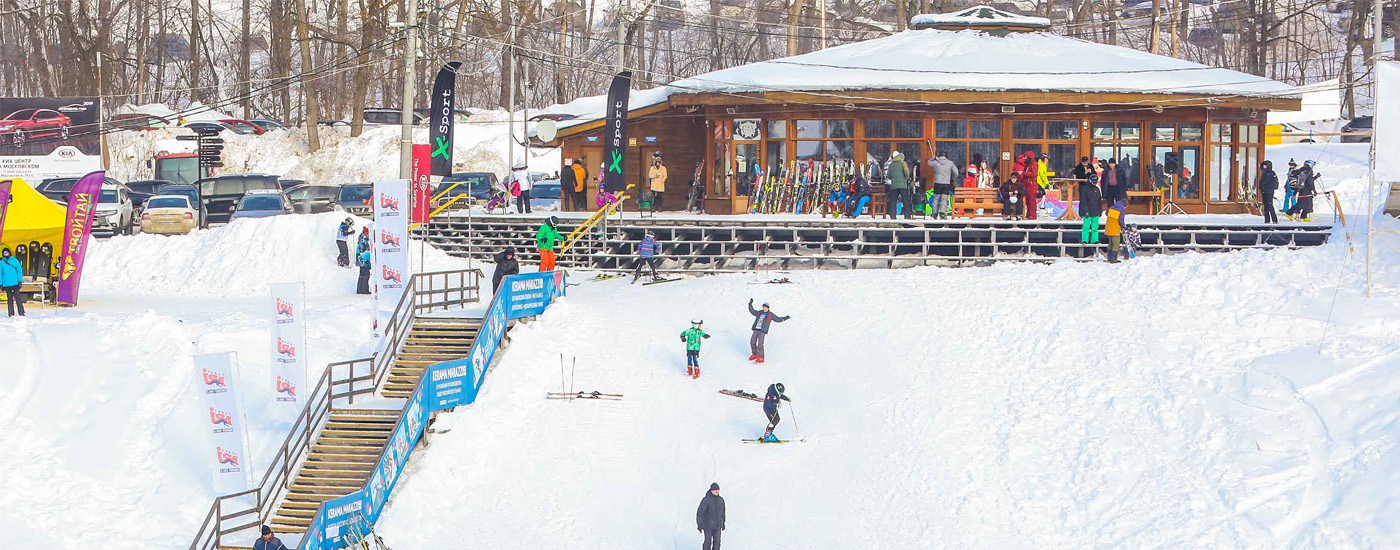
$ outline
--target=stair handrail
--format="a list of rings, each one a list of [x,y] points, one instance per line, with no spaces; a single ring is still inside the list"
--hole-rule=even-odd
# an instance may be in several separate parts
[[[222,546],[222,536],[247,530],[266,523],[279,499],[285,492],[297,466],[310,449],[315,434],[319,432],[336,400],[344,400],[353,404],[357,396],[376,393],[382,381],[382,373],[388,371],[375,356],[327,364],[281,445],[270,461],[262,479],[256,487],[215,498],[190,546],[189,550],[214,550]],[[421,309],[445,308],[479,300],[480,282],[484,276],[480,268],[431,272],[412,275],[391,319],[398,317],[401,311],[407,309],[411,318]],[[432,283],[439,279],[448,282],[455,274],[461,276],[461,286],[438,289]],[[392,342],[400,342],[411,323],[395,327],[394,333],[385,333]],[[253,516],[250,520],[225,528],[223,523]],[[394,349],[395,353],[382,354],[391,366],[398,347],[388,348]],[[424,302],[418,299],[421,293],[431,297]],[[444,296],[440,301],[430,298],[440,294]],[[453,292],[457,297],[449,299]]]

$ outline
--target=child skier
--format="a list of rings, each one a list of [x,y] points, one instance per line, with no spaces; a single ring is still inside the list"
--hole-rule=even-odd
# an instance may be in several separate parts
[[[350,267],[350,255],[348,245],[349,238],[354,232],[354,221],[353,217],[347,217],[339,226],[336,231],[336,241],[339,253],[337,260],[337,264],[341,267]]]
[[[1288,169],[1285,186],[1285,195],[1282,206],[1284,211],[1290,210],[1296,202],[1297,191],[1299,187],[1298,178],[1298,166],[1295,160],[1290,158],[1288,165]]]
[[[702,329],[702,319],[693,319],[692,326],[680,334],[681,340],[686,343],[687,359],[687,374],[693,379],[698,379],[700,372],[700,367],[698,362],[698,358],[702,343],[702,339],[707,339],[711,336]]]
[[[1141,247],[1141,236],[1139,232],[1137,224],[1128,224],[1124,232],[1124,239],[1127,245],[1127,250],[1126,254],[1128,259],[1135,259],[1137,250]]]
[[[658,260],[655,256],[660,250],[660,246],[655,239],[652,232],[647,231],[638,246],[639,256],[635,266],[634,275],[632,282],[634,284],[639,280],[642,275],[642,270],[644,265],[650,268],[651,276],[653,281],[659,278],[657,271]]]
[[[764,363],[765,359],[764,342],[772,322],[784,322],[791,316],[777,316],[772,312],[768,303],[763,303],[760,310],[753,309],[753,302],[751,298],[748,304],[749,312],[756,318],[751,326],[752,332],[750,343],[752,355],[749,359],[758,363]]]
[[[783,383],[776,383],[769,386],[763,402],[763,409],[767,417],[768,421],[767,427],[762,438],[763,442],[777,442],[780,440],[772,433],[780,421],[779,409],[781,401],[792,401],[784,393],[785,389]]]

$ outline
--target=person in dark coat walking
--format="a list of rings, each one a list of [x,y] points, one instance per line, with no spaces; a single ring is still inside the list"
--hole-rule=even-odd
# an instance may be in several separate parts
[[[497,292],[503,280],[506,276],[520,274],[519,265],[512,247],[505,247],[493,257],[496,265],[492,278],[493,295]]]
[[[725,527],[726,518],[725,513],[725,500],[719,496],[720,488],[717,483],[712,483],[709,490],[700,503],[696,512],[697,530],[704,534],[703,550],[721,550],[721,534]]]
[[[273,533],[269,526],[264,525],[261,529],[261,535],[252,546],[253,550],[289,550],[277,537],[273,536]]]
[[[1274,207],[1274,196],[1279,185],[1277,174],[1273,170],[1272,161],[1264,160],[1260,166],[1260,174],[1258,182],[1258,188],[1265,224],[1278,224],[1277,214]]]
[[[768,303],[763,303],[760,310],[755,310],[751,298],[748,304],[749,312],[756,318],[751,326],[752,332],[750,343],[752,355],[749,359],[758,363],[764,363],[765,359],[764,342],[772,322],[784,322],[791,316],[777,316],[772,312]]]

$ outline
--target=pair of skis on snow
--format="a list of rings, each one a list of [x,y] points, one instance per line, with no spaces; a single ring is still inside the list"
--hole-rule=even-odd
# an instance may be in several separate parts
[[[626,277],[627,273],[601,273],[591,278],[594,281],[604,281],[613,279]],[[677,281],[684,279],[684,277],[674,277],[672,278],[660,278],[654,279],[648,282],[642,283],[644,286]]]
[[[613,400],[622,400],[623,394],[611,394],[601,393],[595,390],[591,392],[580,391],[575,393],[548,392],[546,398],[549,399],[563,399],[567,400],[580,399]]]
[[[721,389],[718,393],[762,403],[764,399],[759,395],[741,390]],[[805,438],[782,440],[767,441],[762,438],[741,439],[743,443],[763,444],[781,444],[797,442],[804,442]]]

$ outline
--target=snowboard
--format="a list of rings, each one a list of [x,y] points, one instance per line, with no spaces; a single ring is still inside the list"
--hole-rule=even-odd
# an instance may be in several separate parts
[[[746,392],[742,390],[738,390],[720,389],[719,393],[750,400],[757,402],[763,402],[763,397],[756,394]]]
[[[793,439],[788,440],[766,441],[761,438],[756,438],[752,439],[742,439],[741,442],[748,443],[765,445],[776,444],[785,444],[790,443],[805,442],[805,438]]]
[[[580,391],[580,392],[569,394],[571,393],[548,392],[546,398],[549,399],[588,399],[611,400],[622,400],[623,394],[606,394],[595,391],[591,392],[586,392]]]
[[[655,279],[649,282],[641,283],[645,286],[677,281],[684,279],[684,277],[673,277],[675,278]]]
[[[52,268],[54,261],[52,243],[43,243],[40,247],[40,254],[38,272],[38,276],[46,280],[52,277]]]

